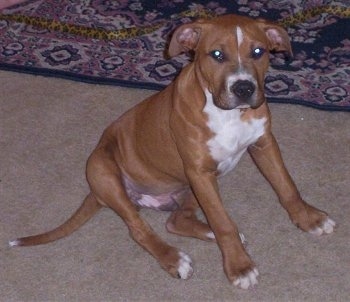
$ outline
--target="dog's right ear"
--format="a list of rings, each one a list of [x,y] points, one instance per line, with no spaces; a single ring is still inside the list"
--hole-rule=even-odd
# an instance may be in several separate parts
[[[201,28],[199,28],[197,24],[191,23],[193,24],[185,24],[177,28],[173,34],[169,44],[168,53],[169,56],[172,57],[179,55],[181,53],[190,51],[195,49],[198,43],[200,36],[201,32]]]

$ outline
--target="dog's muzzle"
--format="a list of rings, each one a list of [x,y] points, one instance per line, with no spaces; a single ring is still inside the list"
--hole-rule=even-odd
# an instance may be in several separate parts
[[[227,81],[224,89],[222,89],[218,95],[213,94],[214,98],[214,104],[218,107],[224,110],[238,109],[249,108],[257,108],[261,103],[259,100],[259,93],[257,83],[253,77],[247,74],[242,74],[239,79],[236,75],[229,77]]]
[[[244,102],[249,100],[250,97],[254,94],[255,90],[255,86],[251,81],[245,80],[239,80],[233,84],[230,89],[233,94],[236,95],[237,98]]]
[[[256,108],[261,104],[258,100],[257,89],[256,84],[254,81],[247,79],[240,79],[234,82],[229,86],[229,90],[232,95],[234,97],[236,105],[235,107],[238,108]]]

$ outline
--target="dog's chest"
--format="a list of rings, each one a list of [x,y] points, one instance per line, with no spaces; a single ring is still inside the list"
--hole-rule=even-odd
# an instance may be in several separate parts
[[[253,144],[264,134],[266,118],[256,119],[251,119],[247,121],[242,121],[240,110],[223,110],[216,107],[211,100],[207,100],[207,102],[204,111],[208,116],[208,120],[207,125],[214,134],[207,142],[212,158],[218,163],[218,171],[220,175],[225,174],[234,168],[249,145]]]

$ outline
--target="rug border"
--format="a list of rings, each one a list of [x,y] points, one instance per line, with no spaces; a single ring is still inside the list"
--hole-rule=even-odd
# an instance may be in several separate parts
[[[149,90],[156,90],[158,91],[164,89],[166,85],[144,82],[140,82],[136,83],[132,81],[122,80],[107,78],[82,75],[78,75],[70,72],[44,68],[28,67],[19,66],[12,64],[0,63],[0,70],[22,73],[47,77],[58,78],[69,80],[77,82],[81,82],[89,84],[93,84],[115,86],[130,88],[144,89]],[[300,105],[316,109],[327,111],[333,111],[350,112],[350,106],[324,105],[317,104],[302,100],[286,99],[277,98],[273,97],[267,97],[268,104],[269,103],[290,104],[295,105]]]

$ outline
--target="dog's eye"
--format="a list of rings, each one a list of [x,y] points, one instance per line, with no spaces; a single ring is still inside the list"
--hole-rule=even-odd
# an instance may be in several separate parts
[[[252,51],[252,57],[253,59],[257,59],[261,58],[264,54],[265,53],[265,49],[261,48],[262,47],[256,47],[258,48],[254,48]]]
[[[213,58],[217,61],[219,62],[223,62],[225,58],[224,53],[219,50],[215,50],[211,52],[210,55]]]

